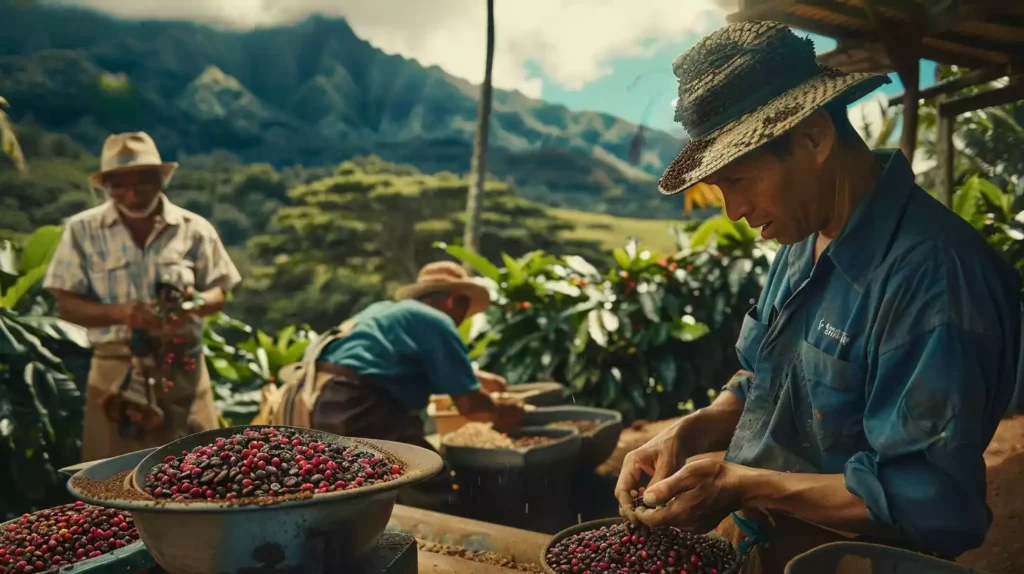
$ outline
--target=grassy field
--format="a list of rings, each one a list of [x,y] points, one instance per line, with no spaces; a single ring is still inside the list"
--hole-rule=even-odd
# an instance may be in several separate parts
[[[570,238],[599,241],[607,249],[622,247],[629,237],[636,237],[644,247],[663,254],[673,253],[676,249],[670,226],[681,221],[669,220],[657,220],[621,217],[604,214],[554,208],[550,210],[556,215],[573,222],[577,226],[575,230],[567,234]]]

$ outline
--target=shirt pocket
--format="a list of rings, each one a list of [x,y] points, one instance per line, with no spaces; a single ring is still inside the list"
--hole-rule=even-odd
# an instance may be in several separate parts
[[[758,356],[758,352],[770,326],[758,320],[756,316],[757,308],[755,305],[745,314],[737,340],[736,347],[737,351],[748,370],[754,370]]]
[[[864,444],[863,420],[866,401],[864,375],[865,371],[863,364],[839,359],[817,348],[805,340],[801,347],[801,365],[809,399],[811,427],[823,451],[844,452],[860,449]]]
[[[156,276],[157,282],[169,284],[179,289],[183,290],[188,287],[195,287],[195,262],[185,259],[181,256],[176,256],[168,254],[159,258],[157,265],[157,271]]]
[[[121,255],[110,255],[103,260],[95,259],[90,262],[87,271],[88,277],[93,293],[99,301],[105,304],[122,303],[127,302],[131,297],[131,284],[129,278],[129,259]]]

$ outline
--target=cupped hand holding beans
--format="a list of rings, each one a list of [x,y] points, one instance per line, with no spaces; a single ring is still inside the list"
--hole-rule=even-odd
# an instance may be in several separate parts
[[[746,467],[713,459],[706,459],[686,463],[679,471],[648,487],[643,494],[643,504],[634,511],[637,521],[651,527],[671,525],[690,532],[707,532],[714,529],[732,512],[742,508],[744,497],[745,479],[748,475]]]

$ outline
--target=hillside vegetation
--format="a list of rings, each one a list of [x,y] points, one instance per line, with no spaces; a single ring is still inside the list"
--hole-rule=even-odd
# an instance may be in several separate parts
[[[468,173],[476,117],[478,88],[439,69],[383,52],[358,37],[344,20],[314,17],[293,25],[237,34],[189,23],[156,21],[128,22],[85,10],[0,0],[0,92],[10,103],[15,120],[33,119],[46,129],[63,133],[93,151],[110,132],[144,129],[154,136],[165,156],[178,159],[224,149],[245,162],[266,162],[280,169],[291,165],[332,166],[351,157],[375,155],[390,161],[414,166],[424,172]],[[664,132],[646,129],[644,149],[635,168],[626,161],[638,126],[606,114],[576,112],[513,92],[495,90],[488,169],[500,179],[514,179],[519,194],[555,206],[652,218],[679,213],[680,200],[662,198],[652,191],[656,177],[678,151],[682,141]]]

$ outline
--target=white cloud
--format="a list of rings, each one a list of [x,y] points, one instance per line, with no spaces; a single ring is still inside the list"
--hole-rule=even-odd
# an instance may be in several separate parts
[[[526,64],[534,60],[551,79],[567,89],[576,89],[609,73],[611,62],[618,58],[644,57],[670,42],[676,42],[693,32],[704,34],[725,23],[720,0],[547,0],[496,0],[496,43],[493,81],[498,88],[517,89],[535,98],[541,93],[541,79],[529,77]],[[297,21],[313,13],[346,17],[358,35],[387,52],[416,59],[425,65],[438,65],[451,74],[478,83],[483,79],[486,41],[486,3],[481,0],[177,0],[51,0],[55,2],[87,6],[128,18],[150,18],[200,21],[225,28],[247,29]],[[670,62],[664,62],[665,74],[670,73]]]

